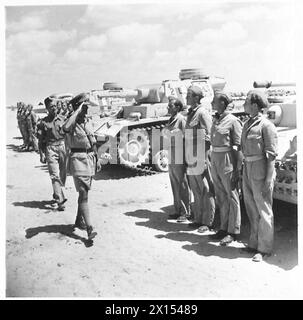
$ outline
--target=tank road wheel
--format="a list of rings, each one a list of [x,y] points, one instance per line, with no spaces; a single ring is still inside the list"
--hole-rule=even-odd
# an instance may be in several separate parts
[[[134,129],[127,132],[121,132],[120,139],[118,147],[118,154],[120,163],[128,167],[132,167],[133,168],[145,163],[149,159],[150,147],[149,137],[147,131],[144,129]]]
[[[160,172],[167,172],[168,170],[169,159],[168,156],[168,151],[166,150],[161,150],[157,152],[154,157],[153,162],[155,169]]]

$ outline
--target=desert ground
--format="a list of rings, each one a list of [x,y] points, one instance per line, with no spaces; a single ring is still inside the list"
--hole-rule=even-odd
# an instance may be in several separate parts
[[[296,206],[274,201],[275,227],[275,247],[273,255],[261,263],[251,262],[251,255],[241,254],[239,248],[243,247],[247,240],[249,227],[244,208],[242,214],[242,231],[240,239],[227,247],[221,247],[218,242],[209,241],[207,234],[201,234],[188,228],[187,224],[168,219],[168,214],[173,212],[172,196],[168,174],[164,173],[143,176],[120,166],[105,166],[95,178],[92,190],[89,195],[89,204],[93,222],[98,235],[90,247],[86,240],[86,232],[72,229],[77,209],[77,197],[72,178],[68,177],[66,187],[66,195],[68,199],[65,212],[53,211],[49,205],[52,195],[51,185],[46,165],[40,164],[38,155],[33,152],[19,152],[17,147],[22,144],[16,120],[16,112],[8,109],[6,114],[7,118],[7,136],[6,157],[7,161],[6,186],[6,297],[66,297],[129,298],[172,298],[215,299],[219,298],[236,299],[294,299],[303,297],[300,282],[302,278],[298,265],[297,212]]]

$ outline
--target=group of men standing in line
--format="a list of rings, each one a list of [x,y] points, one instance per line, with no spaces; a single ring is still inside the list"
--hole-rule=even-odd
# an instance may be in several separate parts
[[[37,118],[35,113],[33,110],[33,106],[30,104],[27,105],[23,102],[18,102],[17,105],[17,120],[19,129],[23,140],[23,144],[20,146],[20,150],[25,151],[34,151],[38,152],[38,143],[36,135],[37,123]]]
[[[273,187],[275,176],[275,158],[277,154],[277,131],[274,125],[262,114],[262,110],[268,106],[267,98],[262,92],[254,90],[249,91],[243,107],[249,118],[244,124],[228,110],[232,101],[228,95],[222,92],[216,93],[212,102],[212,108],[216,113],[213,119],[211,113],[200,103],[204,96],[200,87],[192,85],[188,90],[186,99],[189,107],[186,118],[182,112],[184,107],[181,101],[174,97],[170,97],[168,107],[171,117],[164,131],[164,137],[170,140],[170,154],[169,173],[173,193],[175,213],[169,216],[180,222],[188,221],[188,217],[193,221],[188,225],[203,233],[213,229],[216,206],[220,212],[220,226],[218,232],[208,236],[213,240],[220,240],[220,245],[225,246],[236,240],[240,233],[241,221],[241,212],[238,187],[242,180],[241,186],[246,210],[250,224],[250,234],[248,246],[240,250],[254,255],[252,260],[258,262],[273,252],[273,220],[272,201]],[[193,152],[197,157],[197,151],[202,144],[205,153],[193,164],[188,156]],[[176,155],[181,152],[183,156],[183,161],[175,161]],[[179,151],[176,142],[182,136],[184,143],[179,144]],[[194,198],[193,207],[191,211],[190,203],[191,193]],[[197,167],[204,167],[203,172],[196,171]]]

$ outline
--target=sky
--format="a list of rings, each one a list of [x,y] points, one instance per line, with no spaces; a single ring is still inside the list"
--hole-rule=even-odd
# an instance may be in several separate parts
[[[211,75],[225,77],[227,82],[226,91],[245,91],[251,88],[254,81],[267,79],[278,82],[295,81],[295,5],[293,1],[253,1],[235,2],[221,1],[201,1],[197,2],[177,1],[139,3],[135,2],[104,2],[100,5],[57,5],[23,6],[17,5],[5,7],[6,105],[15,105],[17,101],[36,104],[50,94],[70,92],[74,94],[95,89],[101,89],[104,82],[118,82],[125,87],[132,88],[142,84],[157,83],[167,79],[177,79],[181,68],[201,68]]]

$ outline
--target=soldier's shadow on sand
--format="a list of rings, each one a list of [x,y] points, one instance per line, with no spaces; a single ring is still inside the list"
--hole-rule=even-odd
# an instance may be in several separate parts
[[[14,152],[23,153],[34,153],[34,150],[30,149],[32,150],[21,149],[21,145],[8,144],[7,146],[6,144],[7,149],[9,150],[13,150]]]
[[[143,176],[148,175],[148,172],[146,173],[138,171],[134,169],[127,168],[117,164],[114,164],[110,165],[103,165],[101,171],[97,173],[94,177],[94,180],[114,180],[125,179],[139,176]]]
[[[219,242],[210,239],[207,235],[194,232],[184,223],[177,223],[176,220],[169,220],[167,212],[144,210],[136,210],[136,211],[124,213],[125,215],[143,219],[148,221],[136,222],[136,225],[155,229],[167,233],[154,236],[159,239],[165,238],[175,241],[188,242],[182,246],[182,248],[189,251],[193,251],[202,256],[217,256],[223,258],[229,259],[244,258],[251,259],[252,255],[241,253],[240,248],[243,248],[248,239],[249,227],[247,219],[244,219],[244,221],[241,234],[237,242],[237,248],[233,244],[224,247],[219,245]],[[285,270],[292,270],[298,263],[298,254],[296,229],[291,223],[291,225],[279,230],[275,230],[275,247],[274,254],[264,260],[267,263],[275,265]],[[161,208],[164,211],[169,211],[169,207]],[[284,241],[288,238],[288,242]],[[280,224],[279,220],[277,223]]]
[[[9,144],[5,146],[7,147],[6,148],[9,150],[12,150],[16,152],[24,152],[24,151],[20,149],[20,145]]]
[[[74,225],[70,224],[66,225],[48,225],[31,228],[26,229],[26,233],[25,238],[29,239],[41,233],[60,233],[60,234],[76,240],[80,240],[86,247],[91,247],[93,244],[93,240],[89,240],[74,233]]]
[[[167,213],[147,210],[140,209],[142,210],[137,210],[132,212],[128,212],[124,213],[126,216],[130,216],[144,219],[148,219],[148,221],[136,222],[135,224],[138,226],[142,226],[166,232],[174,232],[187,231],[191,231],[191,229],[189,229],[188,225],[184,223],[177,223],[176,220],[170,220]]]
[[[47,200],[37,201],[33,200],[31,201],[15,202],[11,203],[15,206],[20,206],[28,208],[32,208],[44,210],[48,210],[52,209],[51,206],[52,202],[51,200]]]
[[[46,164],[40,164],[42,165],[35,166],[33,167],[39,169],[43,171],[47,171],[48,173],[48,165]]]

